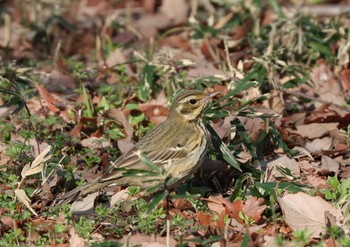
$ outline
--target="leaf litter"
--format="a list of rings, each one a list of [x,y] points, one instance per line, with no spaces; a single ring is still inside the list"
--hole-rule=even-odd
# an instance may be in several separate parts
[[[44,7],[39,19],[21,12],[17,2],[8,2],[4,5],[14,11],[4,17],[0,39],[7,52],[2,59],[1,77],[14,82],[23,91],[23,95],[6,96],[0,102],[18,104],[25,99],[32,117],[30,121],[20,114],[4,114],[0,124],[1,151],[0,169],[3,181],[0,182],[2,235],[8,242],[11,230],[17,228],[31,237],[28,241],[31,245],[43,240],[43,234],[49,235],[51,239],[45,246],[87,246],[89,241],[101,242],[111,240],[131,245],[172,246],[185,242],[190,246],[213,244],[239,245],[247,241],[256,246],[275,246],[278,236],[283,235],[284,247],[297,238],[294,234],[306,230],[310,241],[338,241],[328,233],[332,227],[340,226],[349,235],[349,205],[343,202],[350,199],[345,186],[349,177],[349,75],[348,28],[327,26],[329,19],[318,17],[312,21],[307,17],[272,4],[260,8],[251,3],[228,6],[216,1],[207,1],[190,4],[185,1],[164,1],[121,1],[112,5],[109,1],[81,1],[77,3],[60,3],[56,7],[63,15],[50,18],[52,11]],[[142,221],[140,201],[151,202],[142,192],[135,193],[112,186],[89,196],[72,205],[74,211],[89,211],[80,222],[64,214],[62,209],[55,211],[49,206],[55,197],[74,187],[83,180],[90,181],[97,178],[111,162],[128,150],[153,126],[162,122],[166,117],[171,96],[180,88],[195,88],[209,92],[220,91],[221,95],[215,101],[237,89],[237,94],[223,99],[209,115],[221,145],[221,152],[210,150],[211,161],[206,161],[198,174],[186,184],[189,194],[195,197],[171,198],[156,205],[154,221]],[[115,214],[99,216],[100,220],[92,219],[105,196],[113,195],[107,210],[115,210]],[[34,72],[29,76],[25,69],[12,67],[8,61],[16,60],[28,65],[32,58],[39,59]],[[238,90],[241,82],[257,81],[259,87],[246,88],[243,92]],[[172,222],[170,236],[164,237],[166,217]],[[33,214],[24,220],[16,215],[27,209]],[[228,162],[242,168],[243,172],[239,173],[229,166]],[[240,115],[235,115],[241,106],[250,112]],[[280,118],[268,117],[255,111],[283,116]],[[84,61],[86,70],[76,65],[73,61]],[[12,210],[11,201],[15,196],[18,202]],[[28,13],[35,13],[30,5],[24,7]],[[30,22],[36,25],[22,25],[20,20]],[[283,14],[289,21],[277,21]],[[33,226],[30,230],[23,225],[27,222]],[[262,98],[266,92],[270,93],[268,100]],[[348,23],[349,19],[344,17],[341,22]],[[338,184],[330,178],[340,179]],[[277,214],[272,218],[271,211]]]

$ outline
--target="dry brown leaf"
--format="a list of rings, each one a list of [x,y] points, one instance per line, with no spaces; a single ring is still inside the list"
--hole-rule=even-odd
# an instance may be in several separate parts
[[[298,134],[302,136],[303,137],[310,139],[314,139],[322,137],[326,135],[331,131],[338,128],[338,123],[311,123],[313,124],[300,125],[296,126],[296,130],[289,130],[290,133]]]
[[[82,238],[77,234],[74,228],[75,227],[71,227],[69,231],[70,237],[69,242],[70,246],[79,247],[87,247],[88,245],[88,243]]]
[[[55,105],[59,103],[59,101],[52,96],[53,95],[49,93],[47,89],[42,86],[41,86],[37,84],[36,86],[39,92],[39,93],[44,101],[47,105],[50,111],[54,112],[55,113],[60,111],[60,109]]]
[[[218,214],[221,214],[222,210],[226,209],[224,205],[230,202],[226,199],[221,196],[223,195],[212,195],[205,201],[208,201],[208,206],[210,209]]]
[[[325,137],[321,139],[316,139],[310,142],[306,142],[304,146],[309,152],[318,152],[324,150],[330,150],[333,145],[333,139],[329,137]]]
[[[137,233],[138,234],[132,235],[124,235],[120,242],[123,243],[123,247],[132,246],[136,246],[136,245],[144,247],[166,247],[167,239],[167,237],[163,237],[154,235],[145,235]],[[168,240],[169,240],[169,246],[177,246],[177,242],[174,238],[170,236]]]
[[[326,226],[326,221],[325,214],[327,211],[335,217],[338,225],[343,219],[340,209],[338,209],[333,206],[328,202],[318,196],[314,197],[302,192],[294,194],[287,194],[280,198],[279,199],[279,203],[282,209],[286,222],[294,231],[307,229],[311,236],[312,237],[320,237],[320,234],[324,233]]]
[[[78,86],[75,82],[74,77],[70,74],[66,72],[65,73],[66,67],[61,69],[57,67],[58,68],[53,68],[53,69],[50,74],[47,78],[43,78],[42,82],[46,90],[51,91],[49,92],[62,93],[70,92],[73,90]],[[59,102],[53,103],[55,102],[51,103],[56,104]],[[60,59],[59,62],[63,62]]]
[[[107,140],[104,138],[90,137],[81,141],[81,145],[84,147],[89,147],[93,149],[99,149],[109,147],[111,146],[111,143]]]
[[[286,177],[286,175],[281,173],[278,169],[278,167],[283,167],[289,169],[292,173],[296,177],[300,176],[300,169],[297,161],[286,156],[280,156],[268,162],[267,161],[266,178],[266,182],[276,181],[278,179]],[[288,178],[291,179],[293,178]]]
[[[49,145],[46,149],[41,152],[40,155],[36,157],[34,161],[30,164],[28,164],[23,168],[21,173],[22,179],[22,180],[27,176],[35,174],[41,172],[43,168],[46,161],[50,159],[52,155],[47,155],[50,151],[51,150],[51,146]]]
[[[127,62],[128,60],[125,54],[127,52],[123,51],[121,48],[117,48],[109,54],[105,62],[108,67],[111,68],[122,63],[126,70],[126,74],[130,76],[134,74],[133,73],[132,70],[130,66]],[[100,61],[100,66],[104,65],[104,61]]]
[[[59,105],[64,106],[61,104],[63,103],[58,100],[45,88],[44,87],[37,84],[36,86],[38,90],[40,95],[50,111],[54,113],[58,113],[58,111],[60,115],[67,123],[69,120],[67,110],[67,109],[62,110],[58,107]]]
[[[34,215],[38,216],[38,215],[33,209],[30,204],[31,203],[31,199],[28,197],[23,189],[16,189],[15,192],[16,198],[26,206]]]
[[[126,200],[129,196],[128,189],[124,189],[116,193],[111,197],[110,202],[110,206],[112,207],[118,202],[120,202]]]
[[[105,239],[101,233],[95,232],[91,234],[90,237],[94,242],[103,242]]]
[[[335,78],[334,74],[331,70],[330,66],[325,61],[319,61],[318,66],[314,67],[312,73],[311,71],[311,76],[312,80],[315,85],[315,90],[320,97],[324,100],[341,105],[345,103],[343,95],[343,90],[338,82]],[[316,107],[320,106],[323,103],[315,102]]]
[[[296,146],[291,150],[299,152],[297,154],[293,156],[296,160],[297,159],[304,157],[308,157],[310,160],[314,160],[312,156],[309,151],[304,148],[299,146]]]
[[[201,225],[207,227],[214,223],[215,223],[215,215],[210,215],[201,211],[197,213],[198,220],[200,224]]]
[[[122,126],[124,129],[126,133],[126,138],[130,140],[132,140],[131,139],[133,135],[133,129],[124,114],[123,111],[116,109],[112,109],[110,110],[103,115],[105,116],[112,119]]]
[[[38,142],[38,140],[34,138],[30,138],[32,139],[27,140],[28,143],[31,147],[31,155],[35,157],[39,156],[43,149],[44,151],[49,145],[48,143],[44,142]]]
[[[238,118],[244,126],[247,131],[248,131],[249,135],[254,142],[257,142],[259,138],[261,131],[265,129],[266,127],[266,123],[263,119],[259,118],[251,118],[239,116]]]
[[[138,109],[145,114],[145,115],[152,123],[159,124],[165,120],[168,114],[169,110],[165,107],[163,105],[159,105],[146,103],[141,103],[143,104],[140,104]]]
[[[349,178],[350,176],[350,166],[342,166],[341,168],[341,172],[340,177],[343,178]]]
[[[264,242],[263,247],[281,247],[281,243],[280,245],[279,241],[276,236],[263,235]],[[283,247],[295,247],[295,243],[294,242],[284,241],[283,242]]]
[[[311,185],[317,188],[326,188],[327,186],[327,181],[323,178],[321,178],[321,177],[317,175],[317,176],[310,174],[309,174],[305,177],[307,182]]]
[[[262,212],[263,213],[267,206],[265,205],[261,205],[264,201],[264,199],[262,198],[252,197],[250,198],[244,202],[244,207],[243,205],[242,211],[244,214],[245,215],[254,220],[254,222],[258,222],[260,220],[261,216]]]
[[[350,69],[344,68],[341,72],[340,74],[341,82],[343,86],[344,89],[350,90]]]
[[[9,216],[1,216],[1,219],[0,220],[3,225],[2,228],[6,228],[3,226],[10,227],[11,229],[15,229],[17,228],[17,224],[16,220]]]
[[[321,169],[335,172],[335,173],[339,171],[339,163],[335,160],[326,155],[322,155],[321,162]]]
[[[187,70],[187,75],[188,79],[196,79],[200,77],[212,76],[216,78],[225,80],[229,77],[228,74],[216,68],[212,63],[208,62],[204,56],[199,54],[198,55],[194,60],[195,64],[196,65],[192,67]]]
[[[270,94],[269,101],[268,99],[269,104],[269,108],[281,114],[285,111],[285,107],[284,102],[283,103],[279,94],[280,93],[275,90],[272,90]]]
[[[80,121],[79,121],[74,128],[70,131],[70,135],[73,137],[80,137],[80,133],[82,128],[83,128],[83,123]]]
[[[240,220],[239,214],[243,209],[244,202],[242,200],[238,200],[233,202],[230,202],[227,198],[223,198],[222,195],[217,195],[215,196],[211,196],[205,201],[208,201],[208,207],[213,211],[220,215],[224,214],[230,216],[228,217],[233,218],[241,223],[243,222],[241,218]]]
[[[232,134],[232,126],[231,122],[234,118],[235,120],[235,116],[227,116],[229,117],[225,117],[222,121],[222,119],[215,122],[216,123],[211,123],[211,125],[214,129],[215,131],[221,139]]]
[[[169,17],[164,14],[160,13],[153,15],[148,14],[144,15],[138,20],[134,21],[134,26],[140,33],[145,38],[151,38],[157,35],[158,34],[158,30],[166,28],[170,26],[171,25],[171,21]]]
[[[293,124],[296,126],[298,126],[304,124],[306,116],[306,113],[304,112],[298,112],[300,113],[295,113],[290,116],[285,117],[284,120]]]
[[[73,213],[76,212],[74,213],[84,212],[84,213],[92,211],[90,212],[92,212],[94,208],[94,202],[99,193],[100,192],[95,192],[91,194],[90,194],[87,196],[78,200],[74,201],[74,203],[70,207]]]
[[[183,198],[176,198],[172,200],[173,203],[173,207],[176,209],[184,210],[188,209],[193,208],[193,204],[187,199]],[[166,205],[165,206],[166,208]]]
[[[0,150],[0,166],[0,170],[4,169],[5,171],[6,167],[6,166],[3,165],[5,165],[9,163],[12,159],[7,155],[3,153],[2,154]],[[1,167],[1,166],[5,166],[3,167]],[[1,142],[0,145],[1,147]]]
[[[185,0],[179,0],[175,1],[171,0],[163,0],[160,9],[160,13],[164,14],[166,16],[172,21],[174,25],[177,25],[182,24],[187,21],[189,9],[189,2]]]

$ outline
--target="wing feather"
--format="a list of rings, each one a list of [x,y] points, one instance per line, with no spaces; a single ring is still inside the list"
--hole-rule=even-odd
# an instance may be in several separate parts
[[[104,181],[117,179],[123,176],[123,172],[121,168],[127,169],[131,169],[150,170],[150,167],[146,165],[140,160],[139,155],[139,149],[136,147],[134,147],[130,150],[124,154],[115,161],[105,172],[100,178],[99,181],[103,182]],[[176,160],[181,159],[187,156],[188,152],[186,151],[184,147],[176,147],[174,148],[167,148],[162,150],[143,152],[144,155],[156,165],[160,167],[164,166],[164,165],[168,164],[170,158],[172,161],[172,163],[176,163]],[[116,172],[119,170],[120,168],[120,172]]]

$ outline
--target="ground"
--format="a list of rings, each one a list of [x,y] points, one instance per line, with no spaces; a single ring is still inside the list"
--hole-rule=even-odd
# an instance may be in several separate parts
[[[26,1],[2,1],[0,16],[0,96],[0,246],[154,246],[155,242],[161,246],[349,246],[350,176],[349,138],[350,128],[350,71],[349,67],[350,35],[349,1],[228,1],[142,0],[116,1],[108,0]],[[58,205],[56,199],[76,187],[99,177],[109,165],[129,149],[150,130],[166,119],[174,95],[185,89],[197,89],[207,93],[218,92],[204,113],[204,122],[211,136],[208,157],[197,173],[173,190],[161,190],[153,194],[136,187],[111,186],[70,204]]]

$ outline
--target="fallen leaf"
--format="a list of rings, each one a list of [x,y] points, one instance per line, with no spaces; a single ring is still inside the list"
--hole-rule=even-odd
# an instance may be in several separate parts
[[[279,171],[279,167],[281,167],[286,168],[290,170],[293,176],[298,177],[300,176],[300,169],[298,163],[298,162],[293,159],[286,156],[278,156],[278,157],[272,160],[267,162],[266,176],[266,182],[276,181],[278,179],[283,178],[288,176],[284,174],[283,174]],[[292,178],[287,177],[292,180],[294,179]]]
[[[264,199],[262,198],[252,197],[250,198],[244,202],[244,207],[243,205],[242,211],[246,217],[247,216],[255,221],[253,222],[257,222],[260,220],[261,216],[262,212],[263,213],[267,206],[265,205],[260,205],[264,203]]]
[[[309,151],[304,148],[299,146],[295,146],[292,150],[293,151],[297,151],[298,153],[292,157],[296,158],[294,159],[298,159],[303,157],[307,157],[311,160],[315,160],[314,159],[310,153]]]
[[[125,115],[123,112],[123,111],[116,109],[112,109],[103,114],[103,116],[112,119],[122,126],[125,131],[127,140],[128,138],[130,141],[133,135],[133,129],[132,127],[125,116]]]
[[[51,150],[51,146],[49,144],[49,146],[39,154],[31,164],[27,164],[22,170],[21,174],[22,178],[22,180],[27,176],[35,174],[41,172],[46,161],[50,159],[52,155],[47,155],[50,151]]]
[[[321,161],[321,165],[320,167],[321,169],[335,172],[335,173],[339,171],[339,163],[335,160],[326,155],[322,155]]]
[[[83,128],[83,124],[80,120],[70,132],[70,135],[73,137],[80,137],[81,129]]]
[[[285,124],[287,126],[293,125],[296,126],[303,125],[305,121],[306,115],[306,113],[304,112],[298,112],[300,113],[295,113],[289,116],[286,116],[281,119],[284,125]]]
[[[169,241],[169,246],[177,246],[177,242],[173,237],[169,236],[170,237],[165,237],[154,235],[145,235],[137,233],[138,234],[132,235],[124,235],[120,242],[123,243],[123,247],[130,246],[136,246],[136,245],[144,247],[166,247],[167,245],[167,241]]]
[[[38,84],[36,84],[37,90],[38,88],[39,93],[43,100],[46,104],[49,110],[54,113],[59,113],[62,118],[67,122],[69,121],[67,110],[68,109],[65,109],[61,110],[60,107],[63,107],[62,102],[55,98],[47,89],[42,86],[41,86]]]
[[[215,223],[215,215],[211,215],[203,212],[201,211],[200,210],[197,214],[198,220],[200,224],[201,225],[205,227],[209,227],[211,224]]]
[[[99,137],[101,138],[94,137],[90,137],[81,141],[81,145],[84,147],[89,147],[93,149],[100,149],[108,147],[112,146],[111,145],[111,143],[107,140],[105,138]]]
[[[312,237],[318,238],[321,234],[325,232],[326,226],[326,221],[325,214],[327,211],[335,217],[338,225],[343,219],[340,209],[338,209],[333,206],[328,202],[318,196],[314,197],[307,194],[303,192],[299,192],[295,194],[286,194],[278,200],[285,218],[286,223],[295,231],[302,230],[308,230]]]
[[[52,96],[48,91],[47,89],[39,85],[36,85],[37,89],[38,89],[39,93],[43,99],[44,101],[47,105],[50,111],[54,112],[55,113],[60,111],[60,109],[55,105],[59,103],[59,101]]]
[[[222,119],[215,122],[211,123],[211,125],[220,138],[223,139],[223,138],[232,134],[232,126],[231,122],[234,118],[235,120],[235,116],[227,116],[229,117],[225,117],[222,121]]]
[[[340,170],[341,170],[340,175],[341,178],[349,178],[350,176],[350,166],[342,166]]]
[[[0,220],[2,223],[3,224],[11,228],[11,229],[15,229],[17,228],[17,224],[16,220],[9,216],[1,216],[1,220]],[[4,227],[2,226],[1,226],[2,228]]]
[[[174,208],[182,210],[184,210],[188,209],[193,208],[193,206],[191,202],[187,199],[183,198],[177,198],[173,200],[172,200]]]
[[[270,96],[268,101],[269,103],[269,108],[281,114],[285,111],[285,107],[284,103],[281,98],[279,94],[280,93],[275,90],[271,90]]]
[[[128,60],[125,55],[125,52],[121,49],[123,48],[116,48],[116,49],[109,53],[109,54],[105,62],[108,67],[111,68],[120,64],[123,64],[126,70],[126,74],[128,75],[132,75],[132,70],[130,66],[127,62]],[[100,65],[102,66],[103,65],[103,61],[100,61]]]
[[[322,111],[315,111],[311,112],[307,119],[308,124],[309,123],[321,123],[319,122],[326,123],[332,123],[337,122],[338,124],[338,128],[346,128],[348,125],[350,121],[350,113],[342,111],[343,112],[337,112],[331,111],[327,109],[328,110]]]
[[[140,104],[138,109],[145,114],[146,117],[153,123],[157,124],[157,125],[164,121],[167,117],[169,110],[165,107],[163,105],[159,105],[146,103],[141,103],[143,104]]]
[[[335,76],[327,62],[320,60],[317,66],[314,67],[311,73],[311,78],[315,86],[315,90],[321,99],[341,105],[345,103],[343,95],[343,91],[338,80],[336,80]],[[322,103],[315,102],[316,108]]]
[[[75,227],[71,227],[69,231],[70,237],[69,242],[70,246],[79,247],[87,247],[88,245],[88,243],[81,237],[77,234],[74,228]]]
[[[30,204],[31,202],[30,198],[28,197],[23,189],[16,189],[15,192],[16,198],[26,206],[34,215],[38,216],[38,215],[33,209]]]
[[[322,150],[330,150],[333,145],[333,139],[329,137],[325,137],[321,139],[314,139],[314,140],[310,142],[306,142],[304,146],[309,152],[318,152]]]
[[[350,69],[344,68],[341,72],[340,74],[341,82],[343,86],[344,89],[350,90]]]
[[[73,76],[67,72],[65,67],[64,69],[62,65],[60,69],[57,65],[57,68],[53,68],[53,69],[47,78],[43,78],[42,82],[46,89],[50,91],[50,92],[63,93],[71,92],[78,86],[75,81]],[[59,62],[62,63],[62,61]],[[58,103],[53,103],[56,104]]]
[[[43,149],[44,151],[49,145],[48,143],[44,142],[38,142],[38,140],[34,138],[32,138],[27,141],[28,143],[31,147],[31,154],[35,157],[39,156]]]
[[[320,138],[326,135],[331,131],[338,128],[338,123],[311,123],[313,124],[308,124],[296,126],[296,130],[289,130],[290,133],[298,134],[305,138],[312,139]]]
[[[208,207],[213,211],[220,215],[221,215],[224,210],[224,215],[228,215],[231,218],[233,218],[240,222],[242,222],[242,221],[239,216],[239,214],[243,209],[244,202],[241,200],[239,200],[232,202],[226,198],[223,198],[221,194],[216,196],[211,196],[207,199],[206,200],[208,203]]]
[[[116,203],[126,200],[129,196],[128,189],[125,189],[121,190],[113,195],[110,200],[110,206],[113,207]]]
[[[320,189],[321,188],[326,188],[328,186],[326,181],[325,179],[320,177],[321,176],[317,176],[309,174],[310,175],[306,176],[306,180],[308,183],[316,188]]]
[[[189,9],[189,2],[185,0],[179,0],[175,1],[171,0],[163,0],[160,9],[160,13],[164,14],[166,16],[172,21],[174,25],[177,25],[182,24],[187,21]]]
[[[187,70],[187,78],[191,80],[192,79],[196,80],[200,77],[214,77],[220,79],[226,80],[229,76],[228,77],[228,73],[222,72],[224,71],[218,69],[211,63],[207,61],[203,55],[198,55],[198,56],[194,62],[195,62],[195,66],[193,66]]]
[[[91,194],[90,194],[87,196],[78,200],[74,201],[70,208],[72,211],[74,213],[78,214],[82,212],[86,213],[94,210],[94,204],[95,200],[99,193],[100,192],[95,192]]]

